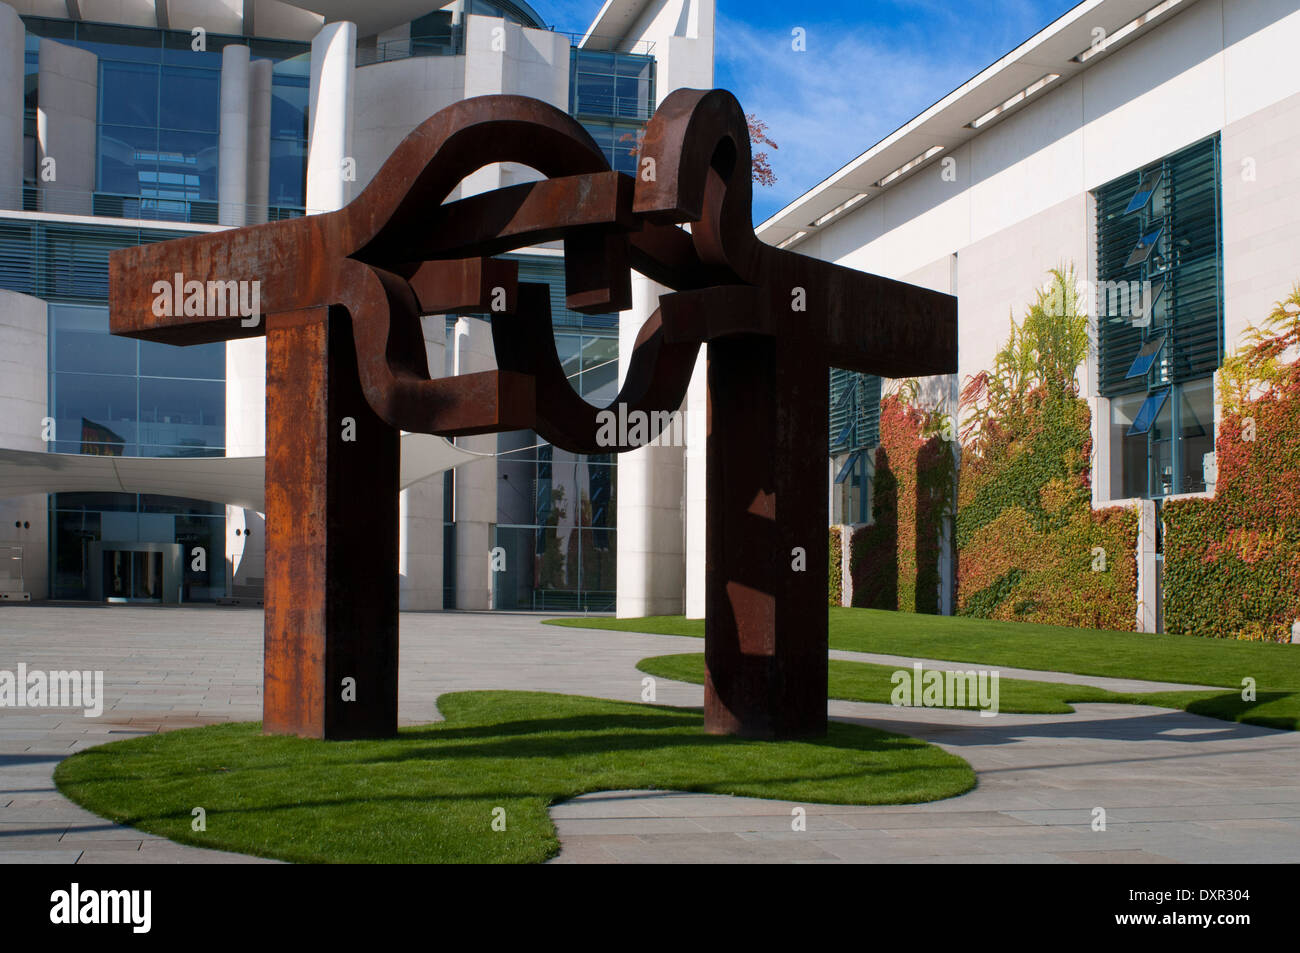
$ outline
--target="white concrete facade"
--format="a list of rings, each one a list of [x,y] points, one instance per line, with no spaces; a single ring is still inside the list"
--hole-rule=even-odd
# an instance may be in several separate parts
[[[47,304],[41,299],[0,289],[0,381],[5,382],[0,397],[0,447],[42,452],[45,448],[47,405]],[[35,600],[48,596],[48,569],[46,556],[48,529],[47,498],[45,493],[0,499],[0,547],[22,546],[25,590]],[[9,552],[0,552],[0,558],[8,557]]]
[[[1073,265],[1080,281],[1096,281],[1094,189],[1215,134],[1220,137],[1224,352],[1236,349],[1248,325],[1260,322],[1300,279],[1300,84],[1300,75],[1280,67],[1300,44],[1300,0],[1184,0],[1100,55],[1076,62],[1096,26],[1113,33],[1152,4],[1093,0],[1080,6],[762,224],[760,236],[806,254],[953,293],[959,298],[959,375],[936,389],[954,398],[955,382],[988,367],[1008,335],[1010,317],[1020,321],[1050,268]],[[1079,382],[1093,409],[1093,505],[1141,506],[1143,517],[1139,562],[1139,629],[1156,630],[1154,512],[1149,502],[1119,499],[1118,461],[1111,461],[1110,402],[1099,396],[1095,349]],[[1061,77],[978,130],[967,124],[1049,72]],[[943,149],[885,187],[878,184],[890,171],[938,146]],[[854,198],[858,201],[820,226],[815,223],[835,207]],[[948,262],[955,278],[950,290],[942,279]]]

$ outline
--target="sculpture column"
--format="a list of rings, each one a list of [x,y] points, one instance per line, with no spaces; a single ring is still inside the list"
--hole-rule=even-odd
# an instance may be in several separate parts
[[[747,335],[710,341],[708,354],[707,589],[705,722],[708,732],[760,738],[815,737],[825,735],[827,710],[827,500],[822,488],[826,429],[807,422],[827,420],[828,400],[824,362],[813,343],[796,331],[771,336]]]
[[[267,319],[267,429],[266,490],[268,548],[264,654],[264,732],[335,740],[395,735],[397,719],[399,433],[372,411],[361,389],[351,321],[342,309],[315,308],[270,315]]]

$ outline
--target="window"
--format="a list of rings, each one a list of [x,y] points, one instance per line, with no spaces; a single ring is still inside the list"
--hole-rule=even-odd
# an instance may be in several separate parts
[[[1207,458],[1214,450],[1213,374],[1222,361],[1222,260],[1219,139],[1216,135],[1096,189],[1099,393],[1110,401],[1110,497],[1155,497],[1206,490]]]
[[[573,47],[571,54],[570,95],[570,113],[575,116],[644,121],[650,117],[655,105],[655,59],[648,55],[584,49]]]
[[[829,451],[835,471],[834,518],[843,523],[863,523],[869,520],[871,456],[869,450],[879,444],[879,426],[881,379],[876,376],[834,368],[829,371],[830,400],[829,421]]]
[[[35,41],[43,37],[96,53],[99,69],[94,214],[105,216],[216,223],[222,51],[229,44],[248,45],[253,58],[272,61],[270,205],[273,219],[301,212],[305,199],[305,155],[310,57],[308,43],[207,34],[205,50],[194,50],[190,32],[24,17],[29,43],[27,94],[33,117],[38,100]]]

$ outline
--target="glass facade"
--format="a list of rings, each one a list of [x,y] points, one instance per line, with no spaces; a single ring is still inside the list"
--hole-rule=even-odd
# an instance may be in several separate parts
[[[655,109],[655,59],[649,55],[581,49],[575,46],[571,53],[570,76],[570,113],[579,119],[605,153],[613,169],[635,175],[642,128]]]
[[[178,347],[110,335],[108,307],[53,303],[49,304],[49,407],[55,430],[50,449],[56,452],[120,456],[224,456],[225,412],[225,343]]]
[[[301,213],[305,198],[306,135],[310,64],[309,44],[207,34],[202,51],[193,49],[194,37],[187,32],[26,17],[29,71],[35,74],[41,37],[93,52],[98,59],[94,212],[102,215],[172,221],[216,223],[222,51],[227,44],[249,45],[252,57],[272,61],[272,87],[269,202],[272,219]],[[29,78],[29,95],[40,95]]]
[[[217,221],[221,50],[229,43],[245,44],[272,64],[270,203],[272,219],[301,211],[304,200],[309,63],[309,45],[208,34],[206,50],[195,51],[190,33],[27,17],[28,40],[25,65],[32,140],[39,97],[39,47],[42,36],[97,54],[95,214],[169,221]],[[51,452],[119,456],[222,456],[225,436],[225,345],[176,348],[109,335],[106,261],[115,248],[179,237],[175,231],[43,221],[0,220],[0,285],[49,301],[48,411],[54,422]],[[494,579],[493,606],[500,609],[614,608],[616,584],[616,458],[609,454],[582,456],[555,449],[530,431],[499,435],[497,512],[490,539],[507,552],[506,570]],[[159,598],[159,547],[182,547],[185,601],[211,600],[225,594],[225,507],[217,503],[154,496],[100,492],[51,494],[49,505],[51,595],[56,598]],[[574,50],[571,111],[595,136],[617,170],[634,173],[640,132],[654,107],[654,59],[648,56]],[[563,259],[514,253],[522,280],[549,284],[557,350],[576,391],[598,407],[613,401],[618,388],[618,315],[582,315],[566,309]],[[455,472],[445,474],[444,583],[448,606],[455,605]],[[411,44],[442,52],[448,33],[445,13],[437,12],[413,22]],[[527,7],[476,2],[470,12],[528,21]]]
[[[1221,363],[1223,340],[1220,140],[1216,135],[1097,188],[1097,347],[1100,394],[1110,400],[1111,498],[1156,498],[1208,489],[1215,435],[1213,375]]]
[[[225,424],[225,344],[217,343],[183,348],[109,335],[107,306],[51,302],[49,306],[49,415],[55,420],[50,451],[101,455],[183,457],[224,455]],[[99,591],[107,598],[155,600],[160,597],[152,574],[141,567],[158,563],[158,556],[128,549],[138,543],[181,544],[183,555],[183,601],[207,601],[225,594],[225,512],[222,504],[158,496],[110,493],[58,493],[50,496],[50,537],[51,597],[82,600]],[[196,546],[204,551],[201,560],[193,557]]]
[[[504,433],[498,439],[498,516],[493,543],[506,551],[506,571],[494,574],[493,609],[585,609],[601,611],[614,609],[616,581],[616,462],[613,454],[579,455],[550,446],[531,431]],[[520,262],[520,280],[550,283],[557,352],[574,389],[596,407],[608,405],[618,394],[617,315],[584,315],[564,308],[564,274],[561,260],[510,256]]]

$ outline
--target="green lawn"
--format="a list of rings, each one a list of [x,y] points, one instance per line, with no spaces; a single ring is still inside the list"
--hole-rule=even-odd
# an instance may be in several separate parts
[[[1175,691],[1148,693],[1117,693],[1090,686],[1014,679],[999,677],[998,711],[1005,713],[1073,713],[1072,702],[1093,702],[1142,704],[1183,710],[1210,717],[1290,730],[1300,729],[1300,693],[1275,692],[1259,693],[1254,703],[1243,701],[1240,692]],[[882,665],[831,659],[828,672],[828,696],[835,699],[890,704],[894,686],[890,676],[904,666]],[[704,683],[704,656],[701,652],[653,657],[639,661],[638,669],[656,677],[698,684]],[[962,707],[974,709],[979,706],[972,703]]]
[[[803,742],[762,742],[704,734],[702,714],[695,710],[532,692],[467,692],[442,695],[437,702],[446,722],[402,730],[394,740],[327,742],[261,734],[258,723],[227,724],[130,739],[87,749],[58,764],[54,779],[64,795],[101,816],[183,843],[299,862],[538,862],[559,849],[546,806],[585,792],[650,788],[841,804],[914,803],[958,795],[974,787],[975,775],[966,761],[916,739],[843,723],[831,723],[826,738]],[[206,810],[206,832],[191,830],[195,807]],[[505,831],[493,831],[493,808],[505,808]]]
[[[1260,691],[1300,691],[1300,646],[1169,635],[1152,635],[849,608],[831,607],[829,619],[829,644],[832,649],[909,656],[1070,673],[1241,688],[1243,677],[1253,677]],[[663,616],[638,619],[572,618],[549,620],[550,624],[589,628],[703,637],[705,623],[677,616]]]

